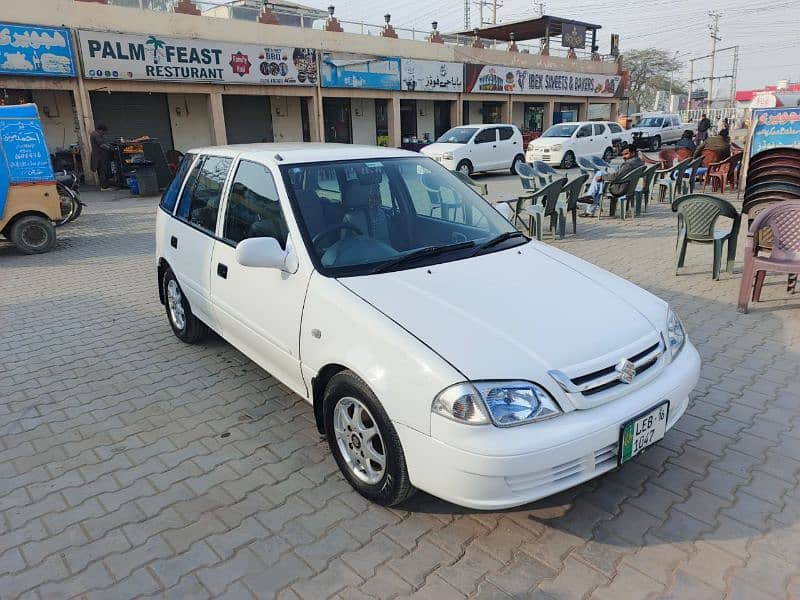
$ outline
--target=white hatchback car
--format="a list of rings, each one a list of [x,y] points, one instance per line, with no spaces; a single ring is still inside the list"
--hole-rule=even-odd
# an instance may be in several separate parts
[[[547,164],[560,166],[566,168],[573,168],[576,164],[576,157],[593,155],[602,156],[607,162],[613,158],[615,138],[620,139],[620,134],[612,134],[607,123],[603,122],[570,122],[557,124],[549,128],[538,138],[529,142],[526,157],[527,162],[541,161]]]
[[[450,170],[458,170],[467,175],[480,171],[508,170],[515,175],[517,163],[524,162],[524,152],[522,134],[516,126],[503,124],[491,125],[468,125],[451,128],[435,142],[422,148],[421,153],[432,158]]]
[[[687,409],[688,396],[699,378],[700,358],[667,303],[636,286],[556,248],[526,238],[461,180],[429,158],[401,150],[344,145],[262,144],[190,150],[162,199],[157,215],[156,254],[159,294],[176,337],[193,343],[211,328],[312,405],[313,413],[346,480],[366,498],[385,505],[399,503],[417,487],[454,503],[485,510],[509,507],[547,496],[616,468],[661,439]],[[586,297],[592,298],[592,311],[585,310]]]

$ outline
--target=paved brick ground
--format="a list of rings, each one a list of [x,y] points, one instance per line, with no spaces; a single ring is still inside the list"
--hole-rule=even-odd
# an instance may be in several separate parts
[[[579,222],[579,235],[554,244],[624,276],[668,299],[681,315],[704,360],[702,377],[687,414],[659,446],[620,470],[561,495],[518,509],[493,513],[464,510],[420,493],[404,507],[389,510],[367,504],[344,483],[315,428],[310,408],[222,340],[214,338],[199,346],[184,346],[172,336],[156,296],[153,268],[154,201],[93,196],[81,220],[62,229],[58,249],[44,256],[26,257],[0,244],[0,597],[7,598],[251,597],[310,598],[358,598],[414,595],[421,598],[592,597],[761,598],[800,597],[800,359],[800,297],[787,299],[779,278],[768,278],[763,303],[745,317],[734,311],[739,275],[710,280],[711,249],[693,246],[681,276],[673,276],[675,218],[658,205],[647,217],[622,224],[612,220]],[[516,183],[508,177],[489,178],[493,193],[508,193]]]

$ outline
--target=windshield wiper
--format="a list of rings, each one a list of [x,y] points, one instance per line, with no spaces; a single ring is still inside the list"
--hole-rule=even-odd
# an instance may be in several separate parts
[[[484,250],[494,246],[506,240],[521,237],[528,238],[522,232],[516,231],[509,231],[500,234],[477,247],[473,255],[476,255],[480,253]]]
[[[427,246],[390,260],[380,265],[371,271],[371,273],[381,273],[403,264],[420,258],[439,255],[446,252],[473,247],[476,243],[470,240],[453,244],[441,246]]]

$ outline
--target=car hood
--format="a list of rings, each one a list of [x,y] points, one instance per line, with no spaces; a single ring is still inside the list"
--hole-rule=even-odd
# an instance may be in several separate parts
[[[635,127],[630,130],[632,134],[633,133],[639,132],[642,133],[652,133],[655,131],[660,130],[663,128],[654,126],[655,127]]]
[[[571,138],[567,136],[563,137],[550,137],[545,137],[547,138],[540,137],[530,142],[528,146],[535,147],[548,147],[554,144],[562,143],[562,142]]]
[[[427,155],[438,155],[446,152],[457,151],[464,148],[465,144],[453,143],[432,143],[422,148],[420,153]]]
[[[666,319],[666,303],[632,284],[579,259],[538,242],[530,242],[525,245],[472,258],[402,271],[340,279],[343,285],[379,310],[435,351],[469,379],[538,378],[546,376],[546,371],[589,362],[659,333]]]

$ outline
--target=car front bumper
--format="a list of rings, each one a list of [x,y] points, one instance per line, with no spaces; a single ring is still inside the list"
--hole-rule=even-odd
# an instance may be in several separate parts
[[[459,505],[477,509],[496,510],[528,503],[567,489],[616,468],[620,431],[623,424],[665,400],[670,402],[667,430],[673,427],[688,407],[688,396],[699,379],[700,357],[693,345],[687,341],[685,348],[653,381],[626,396],[591,409],[574,411],[547,421],[519,427],[469,426],[454,422],[437,415],[432,415],[430,436],[399,424],[396,428],[402,443],[412,484],[422,490]],[[526,447],[522,454],[515,449]]]
[[[446,159],[439,156],[429,155],[425,155],[434,160],[440,164],[444,167],[449,170],[455,170],[456,166],[456,161],[453,159]]]
[[[539,149],[529,150],[526,153],[526,162],[530,164],[536,161],[540,161],[550,165],[560,165],[563,158],[563,151],[544,151]]]

